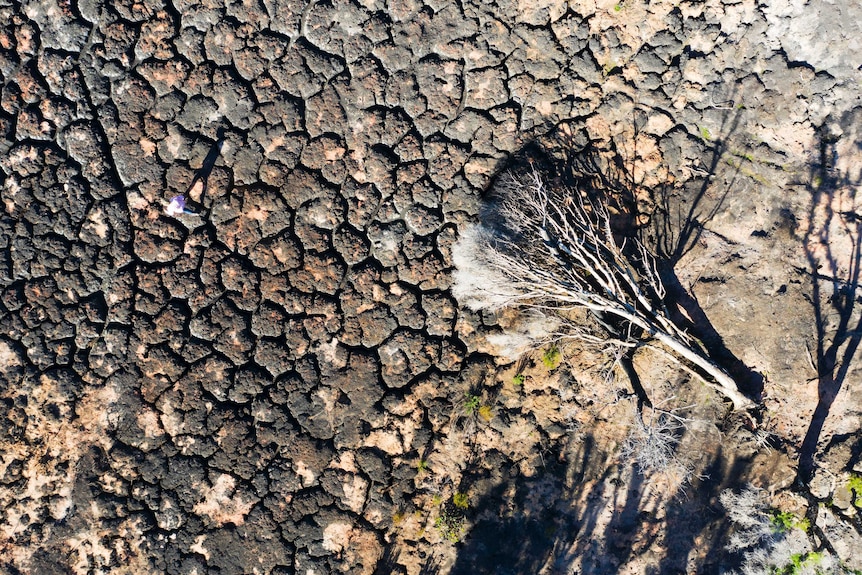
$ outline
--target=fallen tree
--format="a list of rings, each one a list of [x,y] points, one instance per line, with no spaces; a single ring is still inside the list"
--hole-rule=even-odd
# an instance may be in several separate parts
[[[698,368],[706,376],[703,380],[728,398],[736,410],[748,408],[753,404],[738,388],[733,379],[696,347],[687,334],[668,318],[662,303],[665,293],[653,256],[638,238],[615,232],[605,198],[593,196],[590,189],[567,189],[561,186],[547,187],[536,170],[524,175],[506,174],[496,186],[490,208],[479,223],[464,232],[453,252],[456,268],[453,293],[462,304],[474,310],[496,311],[506,307],[528,308],[559,317],[574,309],[589,309],[603,324],[614,320],[641,330],[640,338],[657,340],[679,359]],[[583,327],[575,327],[572,336],[594,341],[598,338]]]

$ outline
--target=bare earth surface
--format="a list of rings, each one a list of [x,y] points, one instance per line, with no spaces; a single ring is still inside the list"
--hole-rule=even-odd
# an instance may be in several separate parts
[[[793,1],[777,8],[746,0],[673,1],[236,1],[0,1],[0,436],[0,573],[10,573],[554,574],[720,573],[741,567],[742,555],[724,550],[735,528],[718,498],[725,488],[763,487],[771,509],[808,519],[807,542],[853,569],[862,569],[862,527],[854,489],[862,489],[862,313],[862,198],[857,197],[862,176],[862,7]],[[624,159],[652,225],[662,215],[676,247],[675,278],[703,315],[687,319],[710,330],[704,347],[759,403],[748,413],[732,413],[721,396],[656,346],[643,346],[632,364],[653,403],[686,416],[676,456],[695,473],[686,487],[674,473],[645,473],[620,454],[636,418],[630,379],[596,350],[566,344],[530,352],[519,364],[506,357],[522,317],[469,312],[451,296],[454,242],[479,215],[484,193],[527,147],[561,163],[589,139]],[[167,200],[186,191],[218,140],[222,151],[208,176],[191,193],[197,214],[165,215]]]

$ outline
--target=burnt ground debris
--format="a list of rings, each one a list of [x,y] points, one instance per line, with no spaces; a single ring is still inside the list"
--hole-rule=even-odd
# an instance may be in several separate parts
[[[858,229],[846,225],[858,212],[858,65],[837,61],[792,30],[795,21],[813,22],[839,49],[854,33],[825,12],[798,13],[748,2],[350,2],[118,2],[37,0],[0,4],[0,194],[0,394],[4,406],[0,431],[0,569],[12,573],[374,573],[545,572],[715,572],[727,566],[722,546],[728,527],[715,500],[719,489],[749,481],[768,487],[786,508],[811,517],[839,556],[849,561],[860,530],[846,484],[860,468],[857,343]],[[573,376],[528,360],[522,385],[485,336],[500,332],[507,319],[465,310],[451,296],[452,249],[463,226],[477,217],[484,192],[512,155],[534,141],[550,146],[582,133],[620,151],[640,188],[666,192],[646,199],[685,215],[698,232],[674,260],[675,277],[704,311],[730,362],[764,375],[762,423],[776,450],[758,449],[747,421],[725,416],[714,397],[704,429],[684,440],[706,476],[679,505],[615,457],[625,399],[607,408],[624,379],[609,388],[594,385],[586,353]],[[434,524],[457,494],[468,495],[463,542],[447,544]],[[207,181],[200,213],[167,217],[163,203],[193,186],[197,174]],[[645,387],[669,380],[686,390],[691,382],[640,354],[632,359]],[[800,496],[791,494],[801,449]],[[818,147],[829,134],[828,158]],[[222,141],[218,160],[207,156]]]

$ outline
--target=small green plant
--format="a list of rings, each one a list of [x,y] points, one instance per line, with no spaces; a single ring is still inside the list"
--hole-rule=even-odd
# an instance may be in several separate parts
[[[469,499],[467,493],[456,492],[453,496],[453,503],[455,507],[459,509],[466,510],[469,506]]]
[[[607,77],[613,74],[619,70],[619,65],[614,60],[610,60],[604,64],[602,68],[603,76]]]
[[[770,520],[772,524],[778,532],[786,532],[792,529],[795,516],[791,513],[774,511]]]
[[[862,506],[862,476],[852,473],[848,481],[847,488],[850,493],[853,497],[853,506]]]
[[[432,506],[436,507],[441,505],[443,501],[443,497],[439,494],[435,494],[432,498],[431,502]]]
[[[473,415],[480,407],[480,396],[467,393],[464,405],[464,409],[465,413],[469,416]]]
[[[615,12],[618,12],[622,10],[622,4],[618,3],[613,8]]]
[[[435,522],[434,526],[438,531],[443,539],[452,543],[457,543],[461,541],[466,530],[464,525],[465,519],[464,514],[456,509],[443,508]]]
[[[515,375],[512,380],[513,385],[518,386],[519,386],[523,385],[526,379],[526,376],[522,373],[518,373],[520,374]]]
[[[480,418],[489,423],[493,417],[493,412],[491,407],[487,405],[483,405],[478,408],[477,414]]]
[[[800,575],[806,567],[813,567],[819,564],[822,560],[823,554],[819,552],[809,552],[807,553],[797,553],[790,556],[790,563],[787,564],[780,568],[775,568],[773,572],[777,575]]]
[[[428,462],[427,461],[423,459],[419,459],[416,465],[418,475],[419,474],[421,474],[429,470]]]
[[[772,514],[770,521],[778,533],[784,533],[794,528],[799,529],[807,533],[810,529],[810,521],[806,518],[801,519],[791,512],[782,512],[775,510]]]
[[[548,370],[552,370],[559,366],[561,359],[561,353],[559,348],[557,345],[553,345],[544,352],[542,357],[542,361],[544,365]]]
[[[712,137],[712,136],[708,128],[704,126],[699,126],[699,132],[702,139],[706,141],[710,141]]]

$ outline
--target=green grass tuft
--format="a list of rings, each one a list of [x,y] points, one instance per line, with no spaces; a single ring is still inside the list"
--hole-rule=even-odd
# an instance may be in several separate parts
[[[542,357],[542,361],[545,367],[549,370],[556,369],[560,364],[562,357],[561,352],[558,346],[552,344],[544,353]]]
[[[469,499],[467,493],[456,492],[453,496],[453,503],[455,506],[457,508],[465,510],[469,507]]]
[[[469,416],[474,414],[478,410],[480,406],[480,396],[467,393],[465,401],[464,408],[465,413]]]

